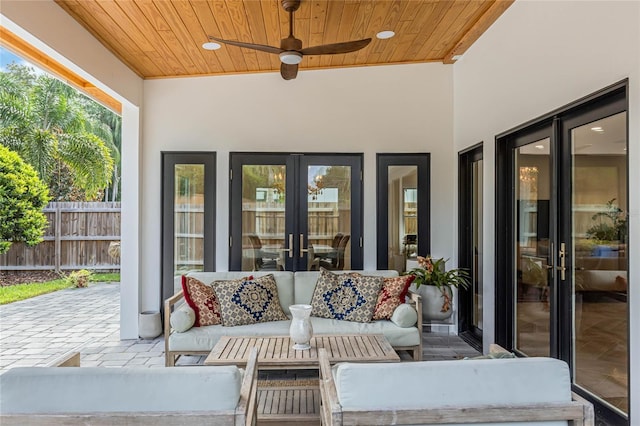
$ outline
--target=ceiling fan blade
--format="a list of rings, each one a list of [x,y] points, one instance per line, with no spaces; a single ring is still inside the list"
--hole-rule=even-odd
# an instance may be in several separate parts
[[[367,46],[371,42],[371,38],[361,40],[353,41],[324,45],[309,47],[299,51],[304,55],[313,55],[336,54],[347,53],[359,50]]]
[[[296,78],[298,71],[298,64],[289,64],[281,63],[281,70],[280,68],[282,78],[286,80],[291,80]]]
[[[208,36],[210,40],[235,46],[261,51],[269,53],[279,54],[284,51],[280,48],[266,45],[227,40],[226,40],[211,36]]]

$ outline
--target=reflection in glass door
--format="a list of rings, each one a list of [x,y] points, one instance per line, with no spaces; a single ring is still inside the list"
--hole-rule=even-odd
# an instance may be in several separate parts
[[[551,296],[548,270],[550,265],[549,256],[549,206],[551,194],[550,155],[550,138],[545,138],[514,149],[514,206],[516,230],[514,242],[515,261],[513,281],[517,283],[514,296],[515,316],[514,348],[528,356],[550,356],[550,330]]]
[[[248,154],[231,153],[231,232],[230,269],[249,271],[272,270],[317,270],[321,267],[332,270],[360,269],[362,265],[361,228],[361,156],[355,155]]]
[[[572,223],[571,236],[575,273],[571,287],[571,294],[574,330],[572,344],[574,381],[578,386],[604,400],[616,410],[627,413],[629,409],[628,390],[628,307],[627,298],[628,284],[627,225],[628,209],[627,196],[626,113],[623,112],[570,129],[572,172]]]

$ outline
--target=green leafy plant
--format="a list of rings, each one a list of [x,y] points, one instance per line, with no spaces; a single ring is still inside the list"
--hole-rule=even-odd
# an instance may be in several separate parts
[[[48,202],[49,196],[47,188],[39,178],[33,167],[23,161],[18,154],[1,145],[0,146],[0,219],[0,254],[6,253],[13,242],[23,242],[31,246],[40,243],[48,222],[42,210]]]
[[[404,275],[413,275],[416,288],[418,288],[422,285],[431,285],[437,287],[442,293],[444,300],[442,312],[448,312],[451,308],[453,293],[452,288],[456,287],[468,288],[470,285],[470,274],[464,269],[459,268],[446,270],[446,260],[442,258],[434,259],[429,255],[425,257],[418,256],[417,259],[419,267],[410,270]]]
[[[90,280],[91,280],[92,272],[84,269],[76,271],[72,272],[66,279],[69,284],[74,287],[78,288],[82,288],[87,287]]]
[[[606,209],[593,215],[592,220],[598,222],[586,230],[586,236],[591,239],[605,241],[625,241],[627,233],[627,218],[625,213],[618,206],[614,204],[615,197],[606,203]]]

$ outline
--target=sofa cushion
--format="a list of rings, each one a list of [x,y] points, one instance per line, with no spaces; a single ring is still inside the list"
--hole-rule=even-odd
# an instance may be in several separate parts
[[[213,285],[221,308],[222,324],[226,326],[235,326],[288,319],[280,305],[277,288],[274,276],[271,274],[251,280],[240,280],[216,281]]]
[[[349,274],[335,274],[323,268],[318,279],[311,302],[312,308],[312,316],[349,321],[362,322],[371,322],[378,294],[383,284],[383,278],[378,276],[366,276],[355,273]]]
[[[396,325],[403,328],[409,327],[413,327],[417,323],[418,317],[416,310],[409,304],[404,303],[398,306],[397,306],[392,315],[390,320]]]
[[[485,404],[550,404],[556,402],[567,402],[571,400],[571,383],[567,363],[550,358],[519,358],[513,359],[454,361],[436,361],[384,364],[342,363],[333,368],[339,402],[344,409],[400,409],[471,406]],[[552,422],[544,424],[566,424],[566,422]],[[377,388],[379,392],[370,392]]]
[[[220,306],[215,293],[210,285],[207,285],[195,277],[182,276],[182,286],[186,303],[194,310],[195,314],[194,326],[198,327],[202,326],[220,324],[221,322]]]
[[[170,323],[172,328],[177,332],[184,332],[188,330],[195,325],[195,320],[196,316],[194,310],[185,303],[173,312],[170,316]]]
[[[294,273],[289,271],[254,271],[250,273],[255,279],[263,276],[272,274],[275,278],[278,291],[278,296],[280,300],[280,304],[286,315],[290,313],[288,307],[294,303]],[[196,278],[203,282],[208,283],[218,280],[223,280],[240,279],[247,276],[249,273],[245,271],[232,271],[228,272],[220,271],[214,272],[191,272],[186,275]]]
[[[299,271],[294,274],[295,284],[295,304],[311,304],[311,302],[317,281],[320,276],[320,271]],[[398,272],[394,270],[369,270],[359,271],[347,270],[340,273],[347,273],[356,272],[365,275],[381,276],[386,278],[389,277],[398,277]]]
[[[388,278],[384,278],[384,283],[380,292],[379,292],[372,320],[387,319],[391,319],[394,312],[397,307],[405,302],[406,297],[409,287],[416,276],[410,275],[399,276],[401,277]]]
[[[58,367],[29,367],[13,368],[0,376],[0,406],[3,414],[80,413],[91,412],[160,412],[175,411],[186,412],[201,411],[234,410],[239,400],[242,375],[236,366],[204,366],[199,368],[181,367],[152,369],[144,368]]]
[[[311,317],[311,321],[313,329],[314,335],[329,334],[382,334],[393,347],[415,346],[420,344],[420,336],[417,327],[402,328],[388,320],[384,320],[372,321],[368,323],[347,321],[315,317]]]

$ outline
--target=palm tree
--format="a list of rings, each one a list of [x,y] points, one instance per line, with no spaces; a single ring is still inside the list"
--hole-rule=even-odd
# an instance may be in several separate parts
[[[61,187],[60,180],[67,173],[72,185],[81,190],[88,199],[95,199],[100,193],[110,183],[113,169],[113,159],[106,143],[93,130],[99,127],[85,111],[79,94],[72,88],[54,78],[44,74],[38,76],[28,67],[12,64],[7,72],[0,73],[0,143],[18,153],[23,159],[34,167],[42,180],[48,184],[50,188]],[[53,200],[65,199],[52,190]]]

